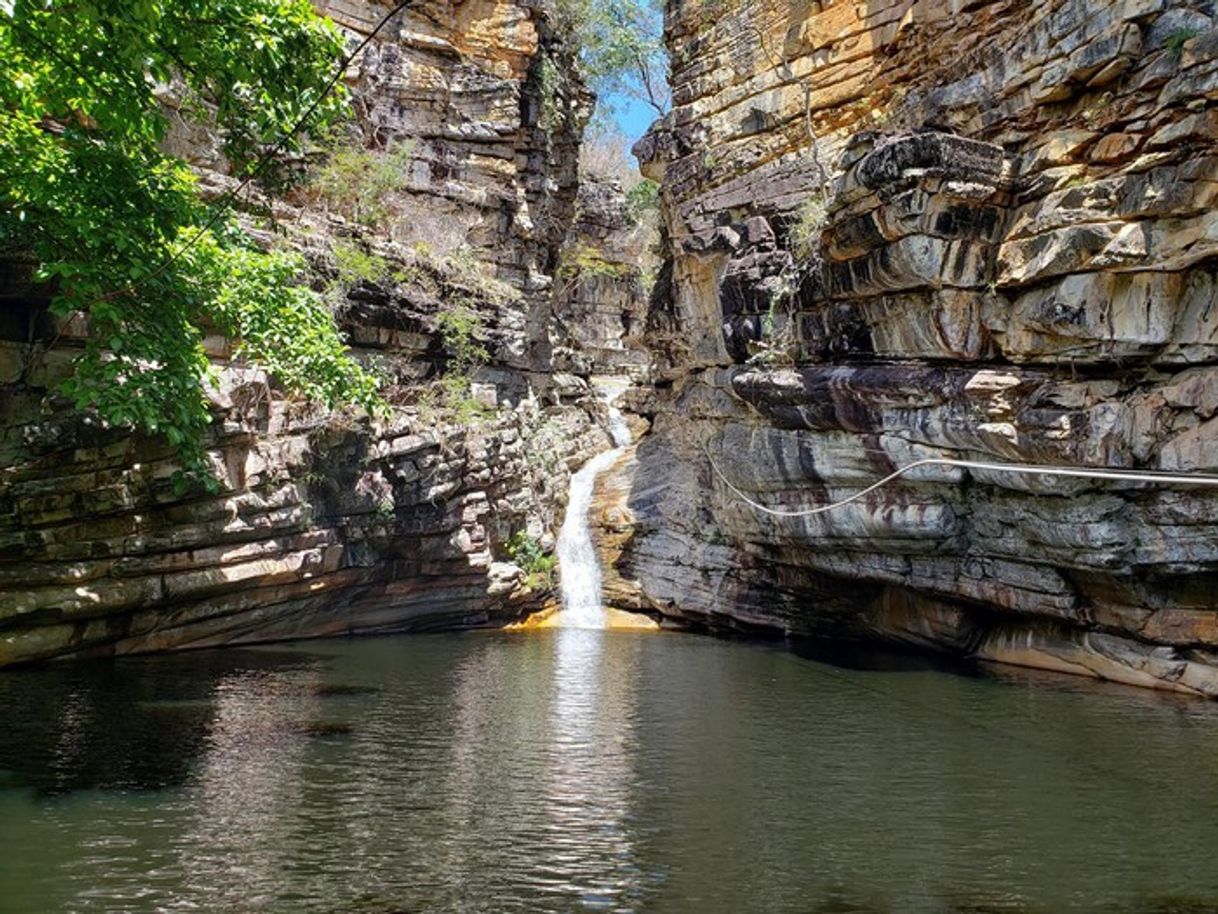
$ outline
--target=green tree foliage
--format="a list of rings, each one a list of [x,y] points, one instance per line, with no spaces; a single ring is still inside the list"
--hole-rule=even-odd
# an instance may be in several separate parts
[[[540,542],[525,531],[517,531],[509,540],[506,547],[509,557],[526,574],[525,583],[528,588],[535,590],[545,589],[553,586],[557,559],[553,554],[546,553]]]
[[[659,184],[645,177],[628,190],[626,203],[627,215],[633,225],[638,225],[657,218],[660,204],[659,193]]]
[[[660,115],[666,114],[671,102],[667,79],[668,57],[663,41],[663,0],[559,0],[559,8],[579,40],[581,66],[603,103],[611,96],[628,96],[648,104]]]
[[[328,403],[356,401],[372,407],[377,401],[374,382],[349,358],[322,299],[302,284],[303,263],[291,254],[261,251],[201,199],[187,163],[163,151],[169,123],[160,99],[169,89],[219,133],[232,174],[266,181],[274,170],[259,167],[259,153],[277,145],[290,152],[299,140],[284,141],[303,114],[321,98],[312,127],[332,122],[344,104],[323,94],[343,49],[338,31],[314,13],[306,0],[0,0],[0,257],[36,260],[39,278],[53,292],[52,309],[58,316],[85,315],[89,333],[87,348],[65,390],[83,407],[94,407],[110,422],[165,434],[193,470],[203,466],[201,435],[209,420],[202,386],[209,369],[200,341],[210,327],[238,338],[243,351],[300,392]]]

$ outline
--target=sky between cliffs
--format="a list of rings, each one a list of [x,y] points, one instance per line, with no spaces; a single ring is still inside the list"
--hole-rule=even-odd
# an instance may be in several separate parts
[[[642,101],[626,95],[615,94],[608,97],[607,100],[613,113],[613,120],[622,134],[632,143],[636,141],[643,135],[658,116],[654,110]]]
[[[572,24],[580,47],[580,65],[589,85],[600,97],[600,110],[596,118],[600,131],[618,131],[630,142],[637,140],[660,113],[667,110],[671,100],[667,84],[668,57],[663,40],[663,0],[559,0],[559,7]]]

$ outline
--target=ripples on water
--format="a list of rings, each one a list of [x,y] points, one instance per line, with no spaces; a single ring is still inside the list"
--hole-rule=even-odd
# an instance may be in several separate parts
[[[74,665],[0,676],[0,911],[504,912],[509,911],[833,912],[1218,911],[1218,712],[1208,704],[1054,678],[960,676],[865,658],[851,669],[771,648],[692,637],[569,629],[523,635],[478,634],[379,639]]]

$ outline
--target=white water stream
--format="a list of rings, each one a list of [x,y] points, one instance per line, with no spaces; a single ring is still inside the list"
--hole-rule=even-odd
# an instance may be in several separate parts
[[[597,476],[615,462],[631,440],[631,434],[620,412],[613,404],[626,388],[626,384],[605,382],[597,385],[605,394],[609,408],[610,430],[615,447],[594,457],[572,476],[566,513],[556,544],[561,590],[562,610],[557,623],[563,627],[600,629],[605,627],[606,617],[603,602],[600,564],[592,539],[588,516]]]

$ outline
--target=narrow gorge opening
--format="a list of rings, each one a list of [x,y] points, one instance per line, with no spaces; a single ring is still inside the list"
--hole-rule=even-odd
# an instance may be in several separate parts
[[[652,0],[613,0],[607,3],[563,0],[557,6],[579,47],[578,62],[596,97],[580,146],[579,181],[574,224],[564,244],[556,272],[557,284],[556,316],[569,338],[568,366],[588,379],[596,411],[607,411],[608,447],[571,474],[569,494],[554,549],[560,588],[560,610],[546,610],[522,624],[521,628],[552,627],[604,628],[611,624],[633,628],[654,627],[650,619],[606,607],[602,586],[601,561],[590,519],[598,478],[614,466],[632,442],[631,430],[614,402],[630,387],[649,383],[649,359],[642,333],[647,321],[646,313],[662,258],[658,185],[640,173],[631,150],[655,120],[667,114],[671,105],[662,5]]]

